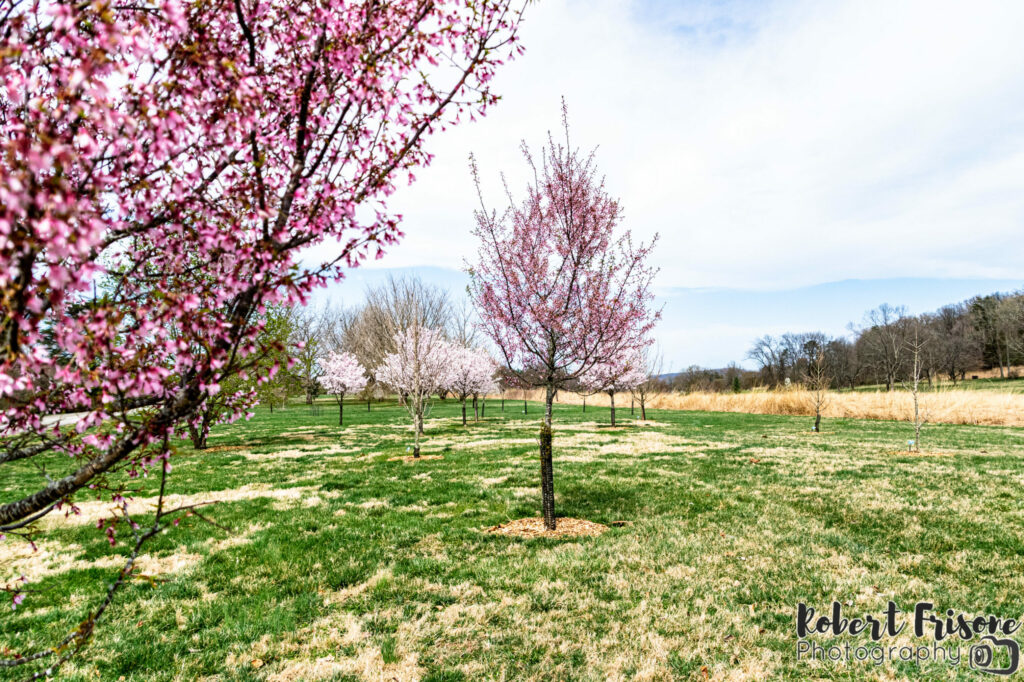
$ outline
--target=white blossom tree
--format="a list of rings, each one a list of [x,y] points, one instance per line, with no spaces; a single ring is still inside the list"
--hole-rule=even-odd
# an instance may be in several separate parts
[[[339,405],[339,426],[343,426],[343,408],[345,395],[362,391],[366,387],[367,379],[364,369],[353,354],[345,352],[330,352],[327,357],[321,360],[322,375],[320,381],[326,392],[335,395]]]
[[[375,373],[377,379],[404,397],[404,404],[413,422],[414,437],[413,456],[417,459],[420,455],[420,437],[423,433],[424,416],[429,413],[431,396],[439,390],[450,385],[454,347],[445,338],[439,330],[414,325],[397,333],[394,338],[397,351],[386,355]]]
[[[467,424],[466,411],[466,404],[468,399],[473,398],[475,406],[477,397],[498,390],[494,377],[496,366],[490,355],[481,349],[471,348],[455,345],[451,351],[451,361],[450,382],[446,387],[461,404],[463,426]],[[477,413],[476,420],[480,419]]]

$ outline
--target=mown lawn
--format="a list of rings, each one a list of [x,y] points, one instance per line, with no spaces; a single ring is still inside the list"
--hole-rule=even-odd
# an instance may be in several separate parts
[[[912,431],[905,423],[826,420],[823,434],[811,434],[808,418],[718,413],[652,411],[652,425],[637,425],[620,409],[626,428],[607,429],[608,409],[558,406],[555,475],[559,514],[608,524],[625,521],[600,537],[525,540],[482,532],[507,520],[540,514],[536,436],[540,405],[488,404],[485,421],[461,427],[454,402],[437,403],[428,423],[424,454],[444,457],[416,462],[394,461],[410,444],[406,417],[395,405],[347,405],[345,429],[338,429],[336,408],[325,402],[318,416],[302,405],[216,429],[207,452],[193,452],[184,440],[174,462],[171,491],[189,501],[223,500],[206,512],[232,533],[191,519],[148,544],[141,566],[157,583],[140,580],[122,593],[86,654],[63,671],[70,679],[381,680],[832,679],[972,678],[969,666],[895,664],[881,668],[796,661],[794,615],[798,601],[826,608],[834,599],[847,603],[849,615],[880,614],[890,599],[909,609],[919,599],[966,611],[1019,618],[1024,611],[1024,501],[1024,428],[926,426],[925,456],[900,453]],[[27,570],[44,590],[0,618],[0,642],[14,650],[29,650],[55,641],[95,603],[115,570],[111,554],[127,551],[125,538],[113,549],[95,526],[106,505],[91,501],[71,526],[63,522],[41,541],[39,554],[21,557],[6,540],[5,580]],[[0,479],[5,501],[22,489],[26,469],[6,464]],[[151,497],[156,481],[149,477],[137,497]],[[905,633],[896,644],[917,643]]]

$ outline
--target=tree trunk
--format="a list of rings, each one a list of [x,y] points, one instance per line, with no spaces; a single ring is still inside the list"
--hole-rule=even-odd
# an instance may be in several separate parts
[[[615,399],[614,391],[610,391],[609,394],[610,398],[611,410],[611,426],[615,427],[615,402],[614,397]]]
[[[197,429],[194,425],[189,424],[188,428],[191,441],[195,450],[203,450],[207,448],[207,434],[205,429]]]
[[[485,417],[486,399],[485,397],[481,399],[480,411],[480,415],[482,418]]]
[[[586,411],[586,396],[583,396],[583,401],[582,412],[585,413]]]
[[[269,405],[270,410],[270,414],[273,414],[273,402],[270,402]]]
[[[527,402],[524,398],[524,414],[527,414]]]
[[[199,450],[203,450],[207,448],[207,442],[212,412],[208,409],[203,411],[202,410],[200,423],[198,428],[189,423],[188,427],[189,433],[194,449]]]
[[[914,406],[914,417],[915,435],[913,448],[914,452],[920,452],[920,444],[921,422],[918,396],[915,384],[914,396],[913,394]]]
[[[645,401],[642,397],[640,401],[641,417],[642,421],[646,421],[645,406]]]
[[[370,412],[371,410],[371,400],[368,396],[367,401],[367,411]]]
[[[504,398],[502,395],[501,402],[501,412],[504,413]]]
[[[343,426],[343,407],[344,393],[339,398],[339,426]]]
[[[423,432],[422,419],[422,415],[417,414],[414,421],[414,443],[413,454],[414,458],[420,458],[420,436]]]
[[[475,422],[479,422],[479,414],[478,401],[476,396],[474,394],[473,400],[474,418]]]
[[[814,427],[814,432],[820,432],[821,414],[820,409],[816,410],[816,415]]]
[[[542,495],[542,505],[545,528],[552,531],[556,529],[553,476],[552,445],[552,405],[554,393],[553,387],[548,386],[546,392],[545,415],[541,425],[540,440],[541,481]]]
[[[462,425],[465,426],[467,425],[466,410],[466,405],[465,400],[461,400],[462,418]]]

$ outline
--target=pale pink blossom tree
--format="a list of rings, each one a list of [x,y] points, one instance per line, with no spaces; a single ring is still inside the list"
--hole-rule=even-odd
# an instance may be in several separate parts
[[[592,393],[603,392],[608,394],[610,398],[610,405],[611,425],[615,427],[615,396],[617,392],[631,391],[646,380],[647,376],[640,353],[632,349],[616,357],[593,366],[580,377],[580,385],[587,387]]]
[[[343,412],[344,398],[346,394],[357,393],[365,389],[368,381],[363,367],[352,353],[331,351],[320,363],[323,371],[320,381],[325,391],[335,396],[339,405],[339,426],[343,426]]]
[[[7,4],[0,15],[0,121],[4,149],[0,161],[0,397],[7,406],[0,417],[0,464],[47,457],[34,488],[24,481],[0,503],[0,532],[10,537],[35,533],[34,521],[58,508],[71,509],[76,492],[123,494],[118,472],[134,476],[153,465],[166,467],[175,430],[221,390],[226,378],[257,367],[270,351],[259,343],[259,313],[269,304],[303,301],[314,288],[384,250],[401,236],[398,216],[388,211],[388,197],[432,158],[423,146],[429,135],[482,113],[497,100],[489,86],[498,64],[518,50],[516,32],[521,10],[509,0],[396,0],[389,2],[312,0],[308,2],[143,0],[122,4],[29,0]],[[3,664],[57,666],[87,641],[107,599],[61,646],[19,655]],[[310,268],[299,263],[300,250],[328,239],[340,243],[333,257]],[[54,426],[48,416],[71,411],[87,413],[71,428]],[[53,355],[41,344],[45,330],[52,330]],[[109,594],[128,579],[130,560]],[[138,542],[152,534],[135,532]]]
[[[497,387],[494,377],[497,368],[494,361],[488,353],[481,349],[456,346],[452,349],[450,380],[447,388],[461,404],[463,426],[467,425],[466,404],[468,399],[473,398],[475,406],[477,397],[495,391]],[[480,419],[477,413],[476,420]]]
[[[452,372],[455,347],[447,341],[441,331],[413,325],[395,335],[396,352],[386,355],[375,373],[378,380],[397,392],[401,397],[413,423],[414,440],[413,451],[414,458],[420,458],[420,438],[424,431],[424,419],[431,407],[431,397],[440,390],[452,384]]]
[[[487,359],[490,364],[490,373],[481,379],[472,395],[475,421],[479,421],[481,416],[485,416],[486,400],[486,396],[496,392],[500,389],[494,375],[497,368],[493,360],[488,353]]]
[[[555,393],[600,364],[614,359],[626,350],[642,348],[660,312],[651,310],[653,270],[645,263],[653,245],[634,245],[628,231],[614,234],[622,218],[620,205],[606,193],[602,179],[598,177],[593,154],[582,154],[570,145],[566,109],[563,101],[564,145],[550,137],[539,167],[523,142],[523,152],[534,178],[518,203],[506,187],[510,205],[501,212],[487,211],[482,198],[474,232],[480,243],[477,260],[470,266],[471,293],[484,330],[498,348],[505,363],[524,384],[545,388],[545,412],[540,432],[541,485],[544,522],[548,530],[556,528],[552,456],[552,405]],[[480,192],[476,163],[471,166]]]

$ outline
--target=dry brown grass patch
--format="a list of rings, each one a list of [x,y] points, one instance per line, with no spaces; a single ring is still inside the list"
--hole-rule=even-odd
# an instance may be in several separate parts
[[[921,405],[931,423],[1018,426],[1024,426],[1024,394],[987,390],[941,388],[920,394]],[[652,395],[647,404],[649,409],[659,409],[806,416],[814,416],[813,403],[809,392],[798,387],[782,390],[758,390],[741,393],[663,393]],[[913,414],[912,395],[907,390],[889,391],[830,392],[823,414],[824,418],[842,418],[910,421]],[[579,405],[583,400],[576,394],[560,392],[555,403]],[[608,396],[602,394],[588,398],[588,405],[608,407]],[[527,397],[534,401],[543,400],[542,391],[532,391]]]
[[[245,445],[222,445],[220,446],[209,447],[199,450],[194,450],[194,454],[228,452],[246,449],[253,446]]]
[[[519,519],[487,528],[484,532],[503,535],[521,537],[567,537],[598,536],[607,531],[608,527],[602,524],[580,519],[568,518],[557,518],[556,523],[556,529],[552,531],[545,528],[543,519],[538,517],[531,517]]]
[[[190,495],[167,494],[164,499],[164,509],[171,509],[184,506],[269,498],[282,502],[295,502],[318,490],[314,487],[273,488],[264,484],[250,484],[237,488]],[[65,517],[52,514],[43,518],[40,523],[42,528],[48,529],[65,525],[93,525],[100,519],[108,519],[123,513],[119,506],[111,501],[93,500],[76,503],[79,514],[70,513]],[[127,500],[129,514],[149,513],[155,511],[158,497],[137,497]]]
[[[951,457],[956,456],[957,453],[953,452],[931,451],[919,451],[919,452],[904,450],[888,450],[885,454],[893,456],[907,456],[934,457]]]

